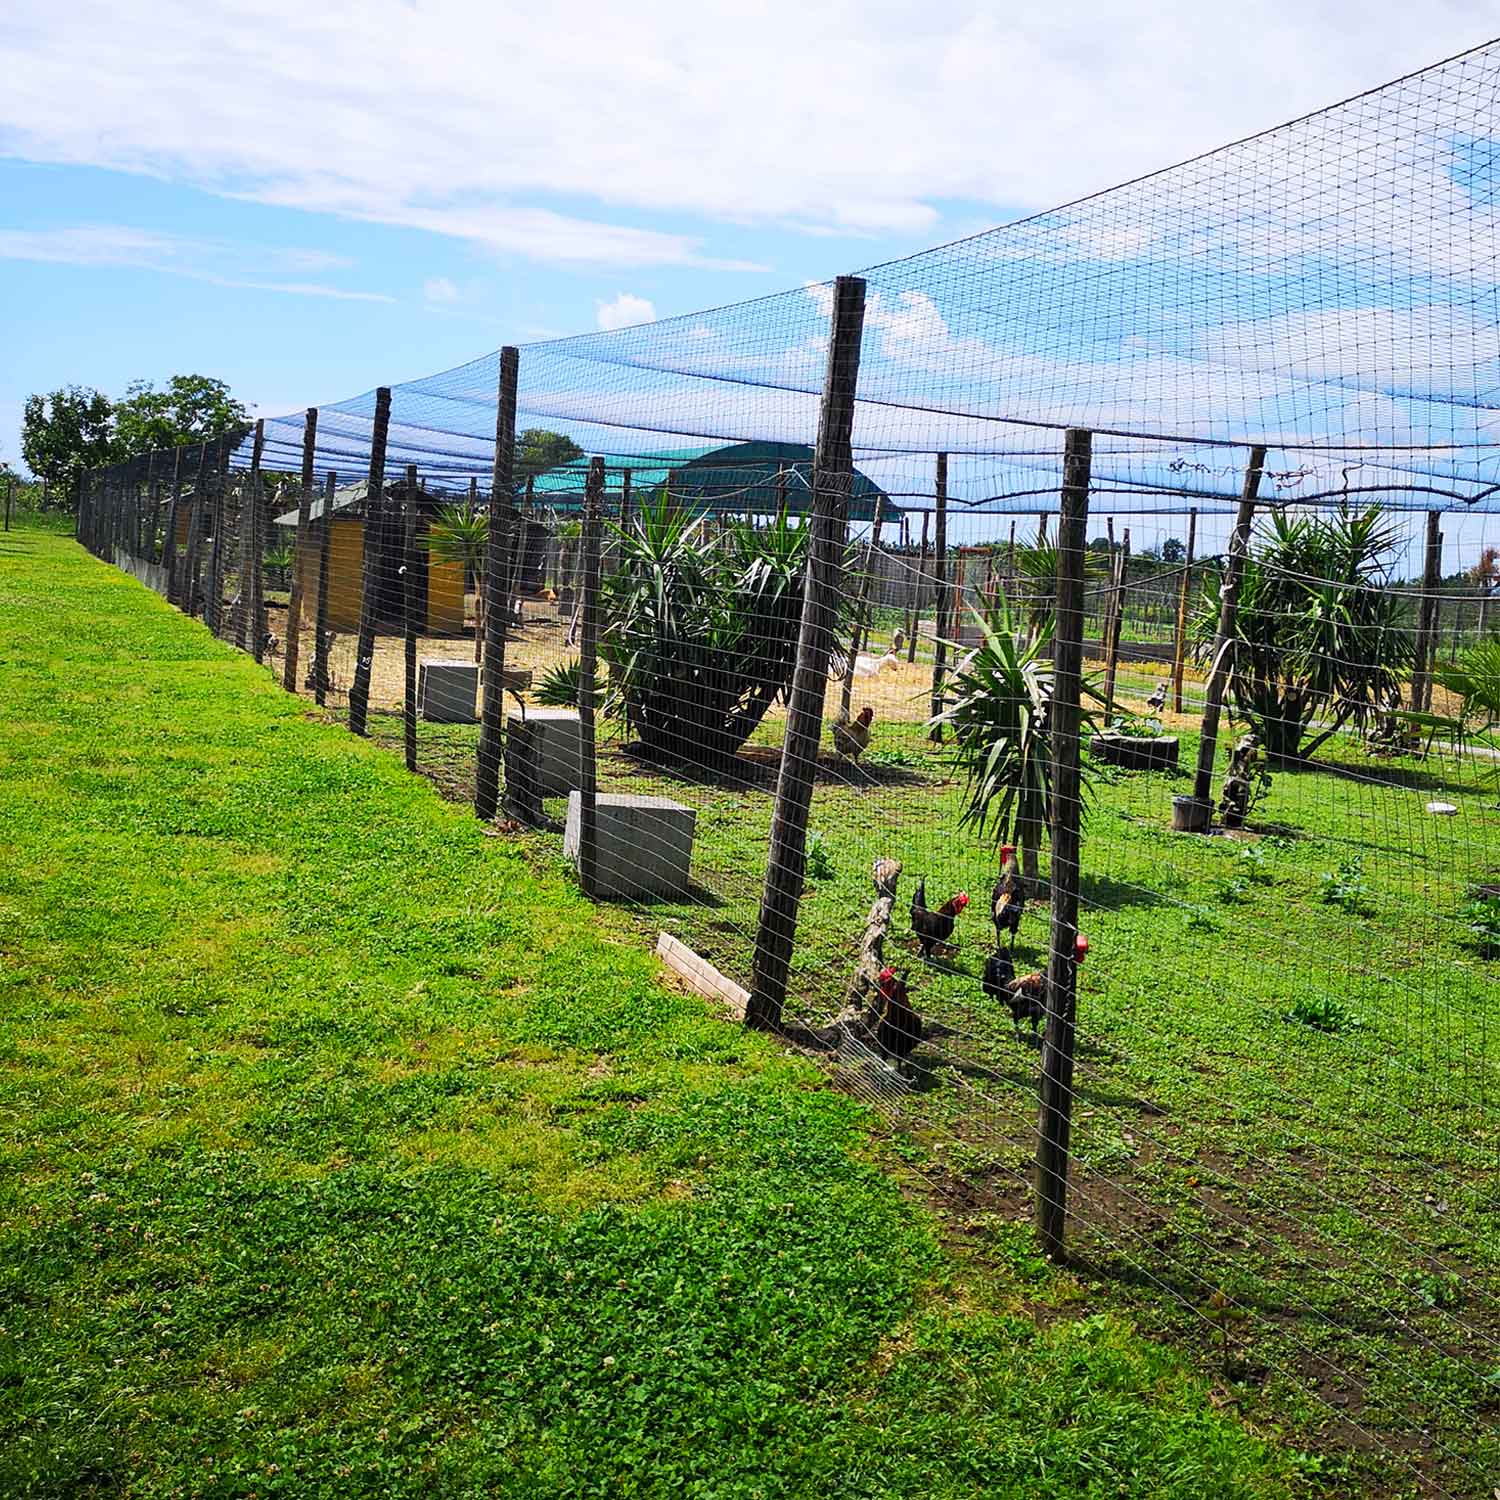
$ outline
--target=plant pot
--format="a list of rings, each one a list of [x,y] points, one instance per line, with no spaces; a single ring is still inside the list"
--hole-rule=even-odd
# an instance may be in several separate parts
[[[1174,736],[1143,737],[1120,735],[1107,730],[1092,736],[1091,752],[1095,758],[1105,763],[1127,769],[1144,770],[1172,770],[1178,766],[1178,739]]]
[[[1207,832],[1210,826],[1213,808],[1211,801],[1202,800],[1190,795],[1173,797],[1173,830],[1181,832]]]

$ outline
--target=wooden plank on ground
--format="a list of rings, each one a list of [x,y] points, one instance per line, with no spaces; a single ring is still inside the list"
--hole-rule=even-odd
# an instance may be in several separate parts
[[[710,963],[669,933],[664,931],[659,934],[656,950],[657,957],[683,979],[691,990],[725,1006],[734,1020],[743,1021],[750,996],[747,990],[725,976]]]

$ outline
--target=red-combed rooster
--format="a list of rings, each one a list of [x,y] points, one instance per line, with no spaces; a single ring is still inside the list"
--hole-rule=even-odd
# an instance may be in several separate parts
[[[878,975],[878,1018],[875,1030],[875,1040],[878,1047],[899,1062],[908,1059],[923,1035],[922,1020],[909,1003],[909,993],[907,983],[887,965]]]
[[[918,939],[922,957],[930,958],[936,945],[947,943],[952,935],[957,918],[970,901],[967,893],[960,891],[935,911],[929,910],[926,903],[925,876],[919,883],[912,897],[910,908],[911,927]]]
[[[831,736],[836,753],[843,760],[851,760],[857,765],[860,757],[869,746],[874,709],[866,704],[852,721],[842,712],[831,728]]]
[[[1023,1020],[1030,1019],[1034,1036],[1047,1014],[1047,980],[1045,974],[1036,971],[1016,979],[1010,956],[997,950],[987,959],[982,978],[982,988],[987,996],[1005,1001],[1010,1009],[1017,1033]],[[1082,965],[1090,948],[1087,937],[1080,932],[1075,938],[1075,964]]]
[[[1010,949],[1013,953],[1027,898],[1027,884],[1018,864],[1015,846],[1007,844],[1001,848],[1002,870],[992,892],[992,916],[996,932],[997,944],[1002,941],[1006,932],[1010,934]]]

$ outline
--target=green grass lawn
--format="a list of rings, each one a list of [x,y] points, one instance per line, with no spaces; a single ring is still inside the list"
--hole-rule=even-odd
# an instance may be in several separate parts
[[[0,1340],[0,1495],[176,1495],[1279,1496],[1317,1465],[1276,1440],[1280,1423],[1242,1421],[1179,1356],[1135,1333],[1121,1302],[1039,1262],[1024,1231],[1003,1222],[942,1216],[900,1190],[901,1155],[871,1133],[872,1115],[814,1069],[662,985],[634,933],[597,917],[537,846],[493,837],[382,751],[312,720],[257,667],[65,539],[23,531],[0,544]]]
[[[1281,772],[1246,837],[1206,839],[1170,833],[1170,797],[1189,788],[1188,775],[1100,773],[1085,826],[1083,923],[1093,945],[1081,982],[1073,1244],[1088,1305],[1121,1310],[1192,1358],[1226,1404],[1320,1455],[1320,1483],[1351,1494],[1432,1492],[1489,1497],[1500,1468],[1500,1116],[1500,966],[1475,951],[1459,913],[1471,882],[1500,879],[1500,818],[1491,762],[1375,760],[1346,743],[1320,768]],[[897,855],[907,870],[894,933],[919,1009],[949,1033],[922,1047],[919,1089],[883,1106],[897,1150],[933,1199],[988,1235],[1010,1236],[1028,1215],[1037,1056],[979,991],[995,850],[959,828],[963,786],[918,724],[877,722],[867,779],[822,768],[811,819],[821,855],[804,900],[792,981],[797,1018],[827,1020],[844,1000],[879,854]],[[600,769],[605,788],[673,795],[698,809],[694,897],[635,911],[643,942],[665,927],[746,983],[769,828],[769,776],[734,785],[661,774],[612,749]],[[924,874],[932,905],[961,887],[975,896],[952,960],[929,967],[904,949],[906,892]],[[422,726],[423,768],[455,797],[468,796],[475,743],[471,728]],[[1042,963],[1047,921],[1037,906],[1018,945],[1018,965]],[[561,840],[545,833],[530,840],[540,865],[556,867]],[[1142,698],[1158,677],[1129,667],[1123,691]],[[375,734],[399,745],[399,721],[383,721]],[[1437,798],[1459,805],[1452,818],[1425,810]],[[837,1076],[851,1092],[867,1093],[861,1073]],[[1181,744],[1183,768],[1196,762],[1196,737]]]

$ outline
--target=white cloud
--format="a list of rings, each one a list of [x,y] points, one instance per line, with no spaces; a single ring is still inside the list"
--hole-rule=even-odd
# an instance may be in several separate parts
[[[423,296],[429,304],[439,305],[453,304],[461,299],[459,289],[451,279],[444,277],[427,279],[423,285]]]
[[[654,321],[656,317],[654,305],[648,300],[627,292],[621,292],[611,302],[596,301],[597,323],[600,330],[611,331]]]
[[[1009,206],[1053,204],[1377,83],[1419,61],[1475,43],[1487,21],[1462,0],[1421,5],[1371,0],[1351,28],[1346,7],[1257,0],[1207,13],[1193,0],[1141,7],[1096,0],[1069,7],[1029,0],[1000,8],[973,0],[832,0],[811,9],[799,0],[766,0],[748,26],[739,10],[680,0],[646,0],[627,9],[598,0],[530,10],[469,0],[369,0],[353,25],[349,9],[281,0],[142,0],[125,8],[108,0],[11,0],[1,55],[0,137],[11,154],[153,173],[271,202],[433,230],[509,253],[577,263],[728,266],[693,235],[612,222],[621,210],[805,226],[816,231],[925,233],[945,199]],[[604,206],[576,217],[545,205],[560,198]],[[390,87],[391,59],[402,59],[402,86]],[[1246,58],[1274,58],[1271,74]]]
[[[95,267],[112,266],[170,274],[222,287],[345,300],[391,302],[390,296],[283,277],[332,272],[350,264],[346,259],[318,251],[290,248],[262,248],[195,239],[116,225],[87,225],[37,231],[0,229],[0,260],[16,260]]]

